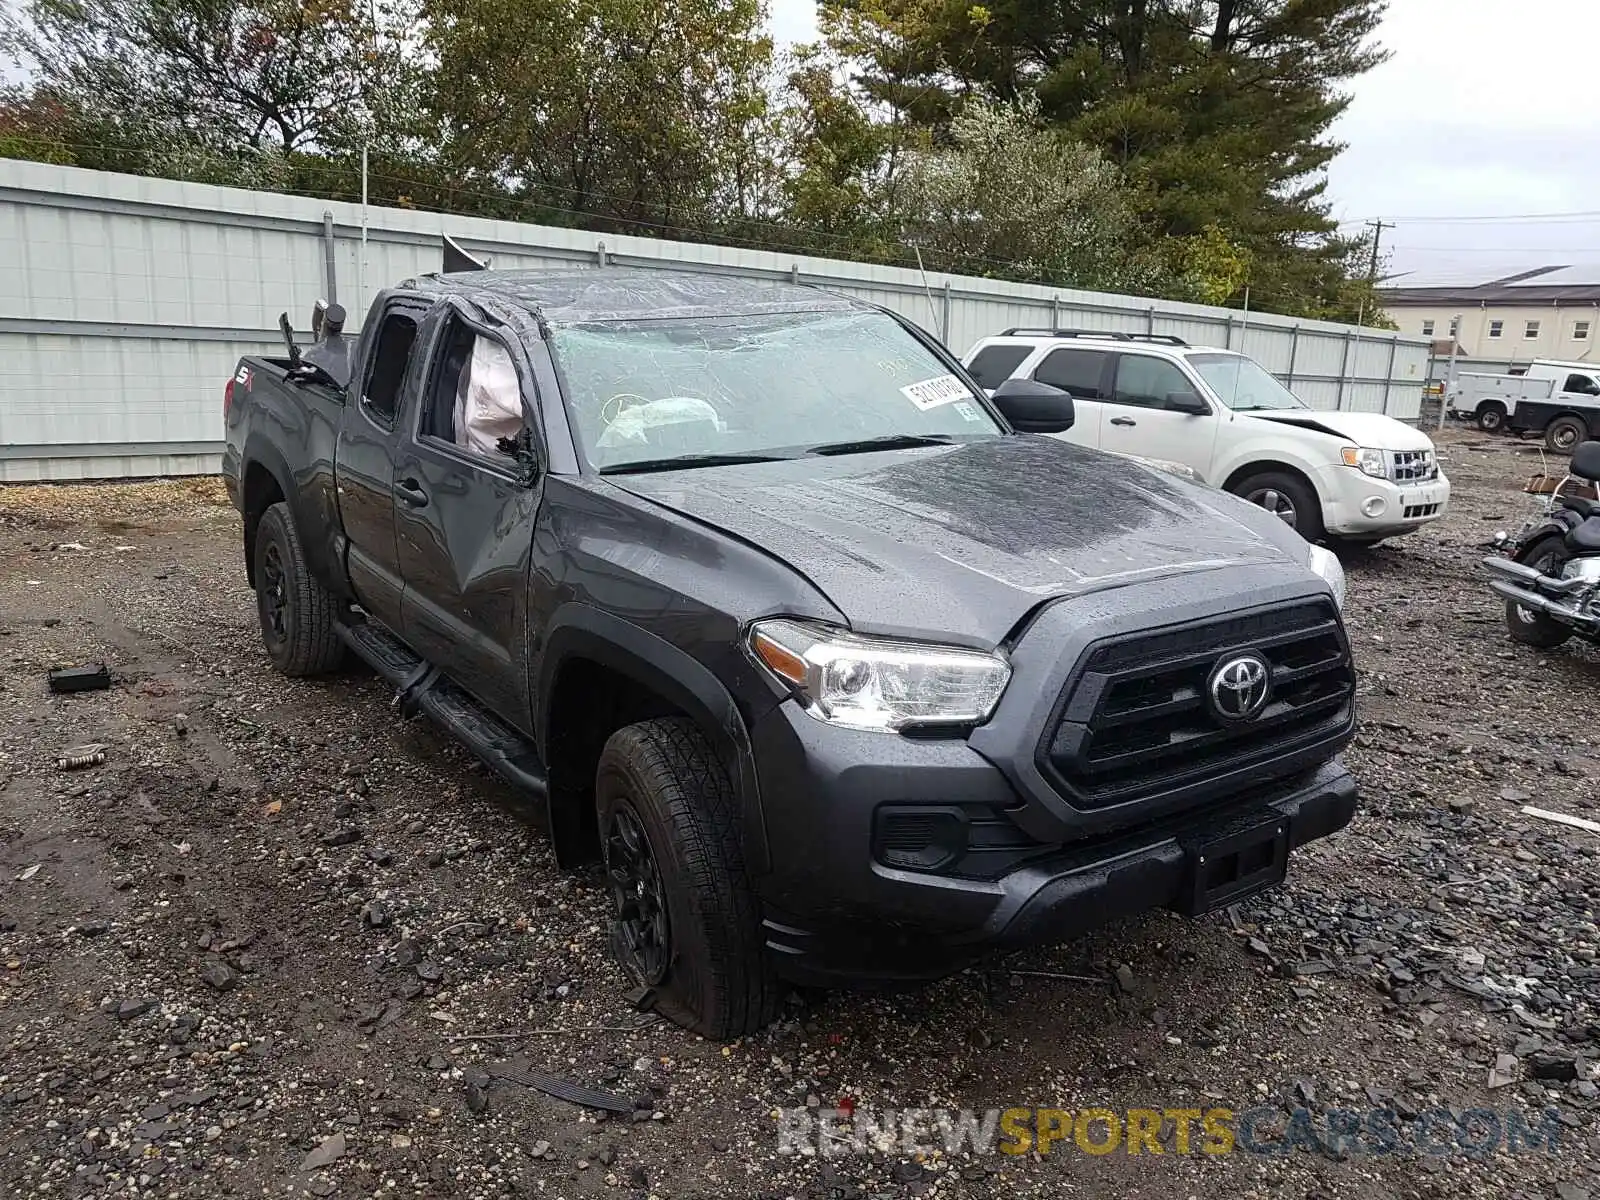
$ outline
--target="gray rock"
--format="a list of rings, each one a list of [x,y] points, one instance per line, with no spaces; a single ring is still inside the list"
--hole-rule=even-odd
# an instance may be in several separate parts
[[[300,1164],[300,1171],[305,1172],[320,1170],[339,1160],[346,1152],[346,1136],[341,1132],[328,1137],[316,1148],[307,1154]]]
[[[227,991],[236,987],[240,977],[233,969],[223,962],[214,959],[206,962],[200,969],[201,978],[212,988],[219,991]]]
[[[1529,1056],[1525,1061],[1529,1076],[1535,1079],[1565,1082],[1575,1080],[1578,1076],[1577,1062],[1575,1056],[1557,1051],[1540,1051]]]

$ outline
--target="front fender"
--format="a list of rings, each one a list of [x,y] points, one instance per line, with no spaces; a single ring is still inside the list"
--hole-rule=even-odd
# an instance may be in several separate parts
[[[734,786],[740,809],[740,831],[746,866],[754,875],[767,872],[770,861],[757,774],[747,725],[731,693],[707,666],[666,640],[618,616],[584,604],[568,602],[553,614],[534,680],[534,726],[540,754],[545,762],[551,761],[549,701],[563,665],[584,658],[616,672],[655,692],[693,720],[709,740]]]

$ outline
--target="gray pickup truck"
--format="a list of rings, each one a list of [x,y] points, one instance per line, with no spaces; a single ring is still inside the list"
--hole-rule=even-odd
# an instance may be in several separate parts
[[[350,353],[243,359],[228,387],[225,466],[268,657],[290,676],[333,671],[353,652],[393,685],[404,712],[427,715],[542,804],[562,864],[601,859],[613,904],[613,950],[649,1004],[710,1037],[739,1036],[771,1019],[784,986],[935,978],[994,950],[1062,940],[1119,915],[1163,906],[1197,915],[1282,880],[1291,850],[1350,821],[1357,790],[1336,755],[1353,732],[1355,680],[1342,620],[1339,564],[1259,508],[1144,467],[1037,435],[1071,426],[1072,397],[1033,381],[1010,381],[988,398],[943,347],[907,321],[871,305],[810,288],[697,274],[603,269],[560,274],[477,272],[412,279],[378,296]]]

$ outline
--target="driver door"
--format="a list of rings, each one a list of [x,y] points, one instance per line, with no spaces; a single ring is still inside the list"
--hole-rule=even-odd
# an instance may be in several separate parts
[[[1208,480],[1218,423],[1213,411],[1201,414],[1174,410],[1169,401],[1180,396],[1192,401],[1200,399],[1200,392],[1179,367],[1165,359],[1149,355],[1121,354],[1117,356],[1110,401],[1102,406],[1100,448],[1107,451],[1184,463]]]
[[[470,448],[455,426],[457,394],[465,372],[471,370],[474,339],[493,336],[470,328],[445,305],[423,332],[431,353],[418,402],[408,414],[394,469],[396,538],[403,585],[403,629],[409,645],[497,715],[526,734],[531,729],[525,672],[521,668],[526,648],[528,566],[544,474],[530,487],[520,480],[516,462],[509,454]],[[536,411],[524,392],[524,412]]]

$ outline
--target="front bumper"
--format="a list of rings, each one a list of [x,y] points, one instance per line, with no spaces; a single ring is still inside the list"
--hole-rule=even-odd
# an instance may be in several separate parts
[[[1315,481],[1323,505],[1323,524],[1328,533],[1339,536],[1393,536],[1412,531],[1442,518],[1447,510],[1451,491],[1450,482],[1442,471],[1429,482],[1400,484],[1366,475],[1358,470],[1341,464],[1321,468]]]
[[[781,974],[795,983],[824,986],[888,984],[938,978],[994,950],[1061,942],[1117,918],[1161,907],[1194,911],[1196,845],[1266,821],[1279,823],[1286,851],[1342,828],[1353,817],[1356,785],[1338,758],[1293,778],[1141,825],[1001,854],[983,878],[888,867],[874,851],[874,814],[882,804],[944,805],[1003,815],[1024,803],[1004,774],[963,740],[923,741],[827,728],[785,703],[764,717],[753,731],[775,868],[761,883],[765,940]]]

